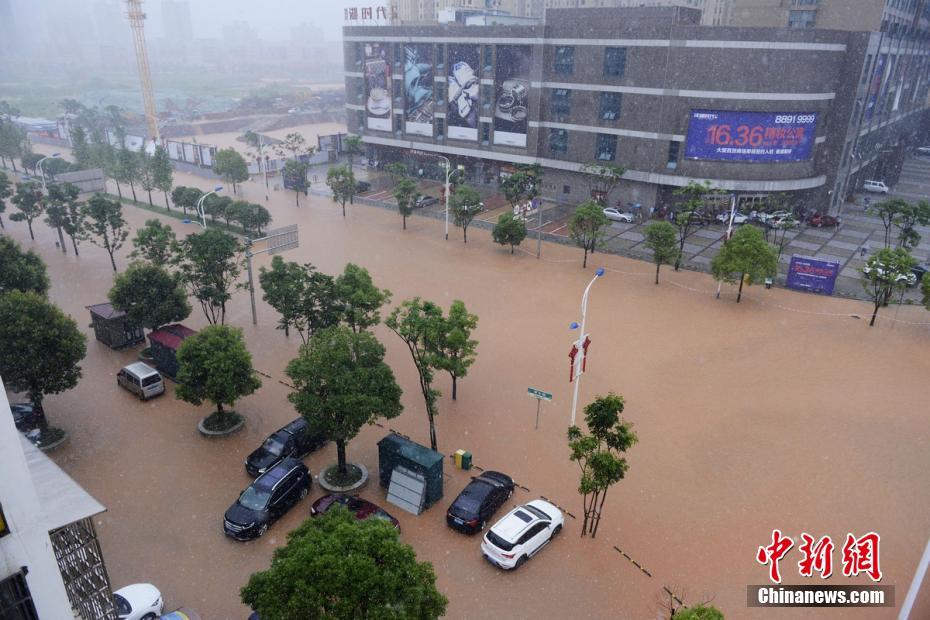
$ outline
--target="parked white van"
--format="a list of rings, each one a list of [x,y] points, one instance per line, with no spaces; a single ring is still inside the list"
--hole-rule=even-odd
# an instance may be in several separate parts
[[[863,190],[869,192],[887,194],[889,191],[889,187],[885,183],[881,181],[871,180],[865,180],[863,186]]]
[[[141,362],[136,362],[121,369],[117,375],[118,384],[138,396],[142,401],[163,394],[165,390],[164,381],[158,371]]]

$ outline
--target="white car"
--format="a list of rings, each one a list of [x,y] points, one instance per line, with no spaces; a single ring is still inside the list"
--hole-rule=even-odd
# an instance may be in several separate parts
[[[749,216],[744,214],[740,212],[734,212],[733,223],[735,225],[741,225],[749,221]],[[724,224],[728,224],[730,216],[730,211],[725,211],[725,212],[718,214],[716,218],[718,221]]]
[[[609,220],[620,222],[633,223],[634,218],[632,213],[624,212],[612,207],[602,209],[604,214]]]
[[[154,620],[160,617],[163,610],[164,604],[162,597],[158,589],[152,584],[143,583],[125,586],[113,594],[119,620]]]
[[[871,180],[866,180],[863,184],[863,190],[868,192],[885,194],[889,193],[889,187],[885,183],[881,181]]]
[[[899,273],[895,278],[896,283],[904,283],[909,287],[914,286],[917,282],[917,275],[911,271],[907,273]],[[862,273],[869,275],[874,270],[877,278],[880,279],[884,277],[884,269],[882,263],[877,263],[872,267],[868,266],[868,265],[862,268]]]
[[[515,508],[499,521],[485,534],[481,546],[484,557],[494,565],[506,570],[518,568],[550,542],[561,530],[564,523],[564,516],[556,506],[546,501],[537,499]]]
[[[767,224],[774,224],[776,220],[783,219],[788,216],[791,216],[791,212],[784,210],[781,210],[770,213],[763,212],[757,213],[756,218],[760,223]]]

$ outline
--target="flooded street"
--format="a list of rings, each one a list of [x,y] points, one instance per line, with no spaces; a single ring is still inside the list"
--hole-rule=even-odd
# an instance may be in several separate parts
[[[737,305],[732,287],[714,299],[715,282],[706,274],[662,270],[660,286],[653,285],[654,266],[616,256],[595,253],[583,270],[580,249],[544,243],[542,259],[493,244],[488,231],[473,228],[465,245],[457,228],[443,241],[442,222],[413,216],[402,231],[400,215],[378,208],[348,205],[346,219],[332,200],[311,196],[295,209],[292,192],[274,192],[269,205],[274,227],[298,223],[301,246],[283,256],[337,275],[349,261],[368,268],[376,284],[394,292],[391,306],[416,295],[448,306],[458,298],[478,317],[478,360],[459,385],[458,402],[451,401],[451,379],[437,373],[439,451],[470,450],[477,465],[509,473],[523,488],[512,497],[516,503],[544,496],[570,512],[563,534],[519,571],[504,574],[482,559],[478,537],[468,538],[445,527],[445,509],[470,478],[447,459],[445,496],[439,504],[417,518],[387,504],[375,480],[362,493],[401,519],[402,538],[434,566],[452,618],[655,618],[663,585],[683,594],[687,604],[709,599],[730,618],[895,618],[897,609],[746,609],[746,585],[767,583],[767,569],[754,560],[758,546],[770,543],[773,528],[793,537],[830,535],[837,544],[831,586],[872,582],[842,577],[840,548],[847,532],[881,534],[882,585],[895,585],[897,603],[903,599],[930,531],[930,432],[926,415],[930,369],[930,312],[916,307],[882,308],[876,327],[868,328],[868,304],[751,286]],[[96,522],[113,587],[149,581],[163,591],[167,610],[186,605],[210,619],[247,617],[237,593],[252,572],[267,568],[273,551],[308,513],[319,487],[256,543],[236,543],[222,535],[222,514],[249,482],[242,461],[267,435],[297,416],[286,398],[283,369],[298,350],[299,337],[274,329],[278,315],[258,298],[258,327],[251,324],[248,292],[237,292],[228,308],[227,323],[241,327],[264,386],[235,406],[248,419],[244,430],[228,439],[206,440],[195,428],[210,406],[195,408],[168,395],[143,404],[116,386],[115,373],[139,351],[113,351],[93,339],[85,306],[105,301],[113,276],[106,251],[85,242],[79,258],[55,249],[56,233],[39,223],[32,243],[25,225],[5,219],[7,233],[42,255],[52,276],[51,299],[74,317],[89,339],[79,387],[45,401],[50,421],[68,430],[72,439],[52,457],[108,509]],[[628,454],[628,476],[609,491],[597,539],[580,539],[579,467],[569,461],[566,436],[571,404],[568,356],[582,291],[599,265],[609,270],[592,288],[587,319],[592,342],[578,407],[611,390],[623,395],[640,441]],[[375,329],[403,391],[404,414],[384,424],[428,445],[428,425],[414,367],[404,344],[382,325]],[[371,426],[348,445],[349,458],[377,471],[377,442],[388,429]],[[528,386],[554,393],[553,403],[543,403],[538,431],[533,429],[537,403],[526,395]],[[797,545],[780,564],[786,583],[799,583]],[[306,460],[314,475],[336,458],[332,444]],[[154,214],[126,205],[125,216],[134,230]],[[263,186],[253,181],[240,188],[246,199],[263,203]],[[197,330],[207,324],[197,304],[185,324]],[[206,180],[176,173],[175,184],[209,186]],[[199,228],[162,217],[181,236]],[[922,600],[913,617],[930,617],[930,600]],[[120,270],[128,266],[129,241],[116,258]],[[258,268],[271,262],[266,253],[255,258],[256,284]],[[642,565],[644,573],[616,549]]]

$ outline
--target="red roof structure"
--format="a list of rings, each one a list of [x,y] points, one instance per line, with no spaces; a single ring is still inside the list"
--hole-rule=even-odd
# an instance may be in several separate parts
[[[151,343],[157,343],[170,349],[176,351],[184,339],[197,333],[197,332],[186,327],[180,324],[173,324],[161,328],[150,333],[148,337]]]

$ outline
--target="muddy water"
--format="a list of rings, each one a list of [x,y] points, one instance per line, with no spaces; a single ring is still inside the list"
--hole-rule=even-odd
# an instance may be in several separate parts
[[[578,522],[568,517],[564,534],[517,573],[501,573],[481,559],[478,540],[453,533],[444,526],[444,508],[469,478],[447,465],[446,499],[418,518],[388,506],[421,559],[433,561],[451,618],[520,617],[655,618],[663,584],[683,592],[688,602],[710,599],[731,618],[894,618],[896,610],[747,610],[745,585],[765,583],[768,570],[753,559],[776,526],[791,536],[880,532],[884,583],[895,585],[902,601],[930,530],[930,475],[926,410],[930,313],[903,307],[896,323],[881,319],[869,330],[865,304],[751,287],[737,306],[729,289],[716,301],[713,282],[704,274],[663,272],[659,287],[648,264],[596,253],[589,262],[610,269],[592,290],[587,320],[593,342],[580,402],[611,390],[623,394],[640,441],[630,452],[627,478],[610,491],[597,540],[580,540]],[[208,412],[167,396],[143,405],[116,387],[114,374],[135,352],[114,352],[94,340],[84,306],[104,300],[113,277],[105,251],[85,243],[80,258],[55,252],[55,234],[40,224],[33,244],[23,224],[7,223],[7,233],[43,254],[53,277],[52,299],[75,317],[90,338],[83,380],[75,390],[47,400],[50,419],[71,431],[72,441],[53,457],[109,509],[96,519],[113,586],[148,580],[162,589],[169,606],[190,605],[209,618],[245,618],[236,592],[252,572],[267,567],[273,550],[308,512],[310,501],[301,504],[259,541],[241,545],[223,537],[221,514],[249,482],[241,462],[263,437],[295,416],[280,380],[300,341],[274,329],[275,313],[258,299],[259,326],[251,326],[247,293],[234,296],[227,322],[242,327],[257,368],[273,377],[236,407],[249,419],[243,433],[212,442],[197,435],[196,420]],[[335,203],[315,196],[296,209],[291,194],[275,193],[270,204],[275,226],[298,222],[302,245],[285,256],[335,274],[349,261],[368,267],[377,283],[392,290],[395,302],[417,294],[446,305],[459,298],[480,317],[478,361],[460,385],[458,402],[451,402],[449,378],[438,375],[440,451],[469,449],[478,465],[509,473],[531,492],[517,491],[514,502],[545,496],[579,516],[578,467],[568,461],[565,438],[571,402],[567,357],[582,291],[594,272],[582,269],[579,250],[544,244],[542,260],[493,245],[487,232],[473,229],[465,246],[457,229],[443,242],[440,222],[413,217],[404,233],[397,213],[351,205],[345,220]],[[427,443],[427,422],[409,355],[396,337],[381,326],[376,330],[404,392],[404,414],[384,424]],[[371,426],[349,445],[349,457],[377,470],[376,442],[387,430]],[[528,385],[555,393],[553,402],[543,404],[539,430],[534,430],[535,402],[526,395]],[[780,566],[786,583],[799,583],[794,549]],[[331,446],[306,461],[314,473],[336,457]],[[127,218],[135,228],[152,214],[127,207]],[[382,490],[370,483],[365,497],[384,504]],[[246,183],[246,197],[260,201],[260,185]],[[617,546],[647,569],[648,577],[613,548]],[[195,329],[206,325],[201,314],[184,322]],[[181,234],[195,227],[166,219]],[[868,583],[835,575],[829,583]],[[177,183],[209,185],[180,174]],[[271,261],[258,256],[255,269]],[[127,265],[125,247],[117,265]]]

